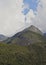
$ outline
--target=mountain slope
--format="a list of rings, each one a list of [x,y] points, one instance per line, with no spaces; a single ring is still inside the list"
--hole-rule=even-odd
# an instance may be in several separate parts
[[[20,45],[29,45],[33,43],[42,42],[44,42],[44,38],[42,32],[37,28],[33,26],[30,27],[16,34],[10,38],[5,41],[6,43],[10,43],[15,44],[13,43]],[[33,27],[34,27],[34,28],[33,29]],[[34,32],[34,30],[35,30],[35,31]]]
[[[36,27],[32,25],[28,28],[27,29],[31,31],[32,31],[41,35],[43,35],[43,33]]]

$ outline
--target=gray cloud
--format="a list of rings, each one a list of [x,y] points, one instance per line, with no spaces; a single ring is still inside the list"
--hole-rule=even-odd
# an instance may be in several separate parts
[[[10,36],[21,30],[22,30],[26,27],[25,22],[25,17],[22,13],[21,10],[22,12],[23,8],[22,10],[23,0],[0,0],[0,34],[3,34],[7,36]],[[31,10],[30,13],[31,14],[33,14],[33,15],[29,15],[31,16],[29,18],[33,18],[34,16],[34,15],[32,12]],[[28,15],[26,16],[28,17]],[[31,21],[31,20],[30,19],[30,21]]]
[[[42,6],[40,5],[38,6],[38,8],[37,8],[37,15],[34,15],[34,13],[32,9],[31,8],[27,15],[25,16],[22,14],[22,12],[21,12],[23,9],[22,10],[23,0],[0,0],[0,34],[3,34],[7,36],[10,36],[20,31],[27,27],[27,26],[34,25],[37,26],[41,31],[46,32],[46,1],[45,0],[41,0],[41,3],[38,4],[42,4]],[[27,18],[27,20],[25,24],[25,17]],[[44,6],[42,7],[42,6]]]

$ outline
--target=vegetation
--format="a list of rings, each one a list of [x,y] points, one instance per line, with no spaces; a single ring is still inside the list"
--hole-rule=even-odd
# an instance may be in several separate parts
[[[46,65],[46,43],[39,43],[31,44],[28,46],[21,46],[14,44],[8,44],[0,43],[0,65]]]

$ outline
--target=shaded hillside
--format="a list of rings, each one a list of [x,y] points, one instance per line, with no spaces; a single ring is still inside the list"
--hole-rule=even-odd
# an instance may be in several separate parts
[[[42,33],[42,31],[41,33],[40,30],[33,26],[30,27],[16,34],[10,38],[4,41],[9,44],[10,43],[15,44],[13,43],[20,45],[29,45],[33,43],[41,42],[45,42],[44,37]],[[32,31],[32,29],[38,30],[37,31]],[[39,31],[40,32],[36,32],[38,31]],[[35,28],[32,28],[33,27]]]
[[[46,33],[44,33],[44,37],[46,38]]]
[[[28,46],[19,46],[15,44],[6,44],[0,43],[0,65],[46,65],[46,44],[44,43],[39,43],[31,44]]]

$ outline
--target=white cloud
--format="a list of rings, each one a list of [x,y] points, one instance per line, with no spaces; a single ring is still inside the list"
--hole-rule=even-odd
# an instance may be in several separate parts
[[[24,22],[25,18],[25,17],[21,12],[23,9],[22,10],[23,0],[0,0],[0,34],[5,34],[3,35],[9,36],[10,34],[10,36],[15,33],[25,28],[25,20]],[[31,17],[31,18],[34,16],[31,10],[29,15],[28,13],[27,17],[30,15]],[[31,16],[30,14],[32,14]],[[30,17],[29,17],[29,18],[30,18]]]
[[[46,0],[41,0],[41,2],[39,2],[43,5],[41,6],[39,5],[37,10],[38,12],[35,18],[32,23],[34,25],[38,27],[41,31],[46,32]]]
[[[32,19],[36,18],[35,17],[34,13],[32,9],[30,9],[30,10],[26,16],[27,20],[26,23],[30,25],[32,24]]]

